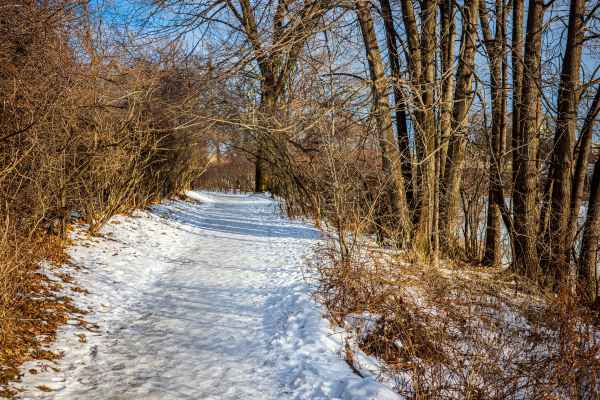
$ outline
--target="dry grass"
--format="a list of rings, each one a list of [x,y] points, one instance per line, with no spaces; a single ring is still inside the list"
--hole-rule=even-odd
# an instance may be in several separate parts
[[[404,263],[389,253],[364,244],[350,254],[342,254],[334,240],[325,241],[308,261],[307,272],[314,296],[323,307],[332,322],[353,331],[357,338],[354,346],[377,358],[382,366],[379,379],[393,385],[400,395],[413,399],[598,399],[598,381],[600,370],[600,334],[591,322],[595,315],[581,308],[575,296],[568,291],[563,291],[558,295],[546,295],[533,290],[523,291],[527,286],[520,282],[519,288],[501,275],[472,270],[450,270],[431,266]]]

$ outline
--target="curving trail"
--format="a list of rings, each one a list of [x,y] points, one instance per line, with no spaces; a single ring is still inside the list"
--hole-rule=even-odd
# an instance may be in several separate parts
[[[265,196],[240,196],[199,192],[190,192],[202,205],[178,202],[156,207],[153,213],[140,213],[138,218],[119,216],[103,231],[105,239],[88,238],[81,230],[75,234],[76,244],[69,251],[75,262],[86,269],[69,272],[89,294],[77,296],[76,301],[80,308],[93,310],[84,320],[100,327],[93,332],[83,331],[72,324],[64,327],[51,349],[64,352],[64,357],[55,364],[48,362],[28,362],[23,368],[22,398],[93,399],[373,399],[397,398],[389,389],[369,378],[360,380],[340,358],[342,334],[332,335],[329,324],[308,300],[306,285],[301,279],[299,267],[319,235],[311,226],[282,219],[274,210],[276,205]],[[38,390],[40,384],[53,390],[49,393]],[[78,341],[80,333],[85,333],[85,344]]]

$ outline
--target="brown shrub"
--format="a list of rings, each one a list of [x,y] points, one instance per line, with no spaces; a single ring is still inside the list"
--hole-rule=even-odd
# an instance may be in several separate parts
[[[68,221],[74,218],[85,218],[92,234],[97,234],[114,214],[177,195],[189,188],[205,168],[207,161],[204,127],[198,123],[198,93],[205,83],[200,64],[181,69],[174,60],[180,53],[178,49],[157,55],[159,59],[147,62],[97,55],[93,31],[94,9],[84,1],[37,2],[0,0],[0,158],[0,349],[1,385],[15,377],[19,363],[35,354],[49,355],[40,350],[40,335],[51,341],[56,327],[63,324],[65,312],[74,312],[67,298],[60,304],[52,290],[59,289],[38,272],[41,264],[51,261],[61,265],[68,261],[62,247],[67,245]],[[49,308],[55,310],[50,316],[44,311]]]
[[[378,378],[394,387],[404,397],[418,399],[484,399],[599,398],[600,349],[599,332],[592,323],[593,315],[579,306],[577,299],[570,290],[563,290],[558,296],[535,292],[528,294],[516,290],[515,283],[500,279],[489,270],[455,270],[405,263],[387,251],[371,247],[366,240],[351,254],[342,254],[337,243],[326,240],[308,261],[307,274],[314,296],[332,322],[353,331],[357,338],[353,345],[378,359],[382,367]]]

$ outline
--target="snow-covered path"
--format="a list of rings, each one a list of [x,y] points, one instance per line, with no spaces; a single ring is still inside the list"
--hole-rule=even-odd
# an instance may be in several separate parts
[[[305,284],[301,281],[299,266],[318,236],[313,227],[281,218],[272,211],[276,205],[263,196],[240,196],[191,192],[190,196],[204,202],[201,206],[183,202],[157,207],[156,214],[144,214],[141,218],[117,217],[114,225],[104,230],[106,239],[88,238],[71,249],[72,258],[89,269],[73,276],[89,293],[76,298],[79,307],[95,310],[84,318],[100,327],[94,335],[67,325],[52,348],[65,353],[55,366],[59,371],[49,369],[39,362],[28,362],[24,369],[22,398],[90,399],[277,399],[283,398],[312,399],[386,399],[396,398],[388,388],[370,379],[360,379],[336,353],[343,349],[339,335],[331,335],[329,324],[308,300]],[[81,332],[86,333],[85,344],[74,341]],[[48,393],[35,389],[40,384],[53,390]],[[170,218],[159,218],[160,213],[170,213]]]

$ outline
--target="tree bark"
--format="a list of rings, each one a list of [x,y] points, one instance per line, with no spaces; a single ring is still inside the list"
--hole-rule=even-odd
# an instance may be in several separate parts
[[[396,112],[396,127],[399,151],[402,158],[402,169],[403,177],[406,188],[406,196],[409,207],[413,206],[414,197],[414,193],[412,173],[412,157],[410,151],[410,146],[408,129],[406,111],[406,103],[399,82],[395,80],[394,85],[394,97]],[[397,34],[396,30],[394,26],[392,10],[389,0],[380,0],[381,7],[386,33],[386,37],[391,73],[392,77],[398,81],[401,77],[399,55],[396,38]]]
[[[407,61],[408,59],[408,68],[411,85],[410,86],[411,95],[416,109],[412,112],[414,125],[413,134],[417,149],[416,160],[417,164],[422,156],[422,150],[421,131],[423,128],[426,117],[425,112],[426,107],[424,102],[422,85],[423,67],[423,62],[422,51],[418,27],[412,0],[401,0],[402,14],[408,48]],[[413,191],[412,202],[409,204],[412,218],[411,222],[416,224],[418,220],[419,199],[422,194],[417,192],[421,189],[421,173],[420,166],[416,165],[416,176],[411,184],[415,184]]]
[[[522,86],[523,64],[523,44],[524,10],[524,0],[513,0],[513,16],[511,60],[512,64],[513,96],[512,114],[511,118],[512,124],[512,152],[511,156],[512,160],[512,187],[513,193],[517,177],[517,170],[514,165],[516,156],[515,153],[519,140],[521,96]]]
[[[503,51],[505,47],[505,32],[507,12],[501,2],[503,0],[496,0],[495,8],[496,20],[495,34],[493,40],[492,38],[488,21],[486,7],[484,2],[480,2],[480,17],[484,39],[490,67],[490,92],[492,101],[491,154],[490,170],[489,175],[490,182],[489,187],[485,250],[482,262],[492,267],[500,266],[501,259],[501,220],[500,205],[495,200],[502,186],[503,156],[505,149],[506,121],[506,100],[505,83],[503,75],[503,70],[505,55]]]
[[[513,171],[515,178],[513,196],[515,236],[515,251],[514,258],[516,271],[527,276],[535,282],[540,278],[538,253],[537,249],[539,206],[537,201],[538,193],[538,126],[541,98],[540,88],[541,82],[541,52],[543,21],[545,7],[542,0],[529,0],[528,17],[525,46],[522,90],[519,103],[517,103],[519,128],[516,137],[513,137]]]
[[[461,41],[461,54],[456,75],[456,87],[454,95],[454,104],[452,118],[452,136],[449,145],[440,203],[440,219],[441,225],[440,229],[443,241],[442,245],[449,245],[453,240],[453,231],[458,211],[458,204],[462,174],[462,170],[464,163],[468,119],[473,95],[472,90],[472,83],[476,48],[477,26],[479,6],[479,0],[467,0],[462,13],[462,23],[463,27]]]
[[[440,119],[439,125],[440,147],[440,167],[439,176],[444,177],[445,166],[447,155],[448,143],[451,133],[452,103],[454,76],[452,72],[453,68],[455,44],[455,22],[456,16],[455,3],[450,0],[444,0],[440,8],[441,10],[441,31],[440,35],[441,41],[441,80]]]
[[[419,33],[412,0],[401,0],[402,11],[408,46],[408,60],[411,85],[411,93],[416,109],[413,114],[416,155],[416,171],[414,205],[412,219],[414,227],[412,246],[420,252],[429,252],[429,245],[432,215],[431,198],[433,187],[434,163],[430,156],[434,150],[435,144],[434,98],[433,83],[435,67],[434,61],[436,34],[435,29],[437,10],[436,2],[432,0],[425,0],[422,4],[421,20],[422,24],[421,33]]]
[[[421,253],[427,253],[430,248],[430,239],[432,215],[432,204],[434,169],[434,160],[431,156],[435,149],[435,115],[434,111],[435,99],[434,77],[435,71],[436,29],[437,5],[435,0],[424,0],[422,4],[420,45],[421,49],[422,65],[421,85],[423,108],[416,125],[415,134],[415,139],[417,154],[417,177],[418,199],[414,219],[415,223],[412,246]]]
[[[579,102],[580,86],[580,72],[585,23],[584,18],[586,0],[571,0],[566,50],[563,60],[563,64],[557,102],[557,124],[552,155],[553,171],[552,177],[553,181],[550,209],[550,234],[546,236],[549,240],[547,247],[550,252],[549,257],[548,274],[560,279],[561,271],[566,269],[569,262],[574,233],[569,231],[569,225],[571,205],[571,191],[573,164],[573,150]]]

